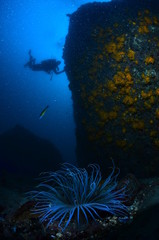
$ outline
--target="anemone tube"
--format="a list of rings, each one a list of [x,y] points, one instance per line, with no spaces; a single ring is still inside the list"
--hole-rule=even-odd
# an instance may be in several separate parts
[[[63,168],[58,171],[45,173],[46,177],[43,177],[43,182],[37,186],[38,190],[32,191],[30,192],[31,198],[35,200],[36,204],[32,210],[33,214],[38,214],[41,222],[47,221],[47,228],[51,225],[56,221],[58,221],[58,226],[64,231],[70,223],[72,219],[77,218],[77,223],[80,227],[82,216],[88,224],[88,217],[91,217],[95,222],[97,218],[101,218],[99,212],[103,211],[118,216],[122,217],[128,215],[128,208],[124,205],[123,200],[126,196],[126,185],[120,189],[117,188],[117,179],[119,172],[115,174],[115,167],[113,164],[113,168],[109,176],[103,182],[99,166],[93,164],[88,166],[91,168],[91,174],[84,168],[81,169],[76,167],[69,164],[64,164]]]

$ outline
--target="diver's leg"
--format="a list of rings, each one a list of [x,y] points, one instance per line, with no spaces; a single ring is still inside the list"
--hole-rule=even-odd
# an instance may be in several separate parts
[[[35,65],[35,63],[36,59],[32,56],[31,51],[30,49],[28,53],[29,55],[29,60],[30,66]]]

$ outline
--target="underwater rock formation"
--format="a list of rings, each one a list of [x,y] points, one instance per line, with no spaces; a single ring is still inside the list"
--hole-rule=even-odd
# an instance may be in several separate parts
[[[35,135],[31,132],[21,126],[18,125],[13,128],[7,131],[0,135],[0,175],[4,175],[8,173],[8,177],[10,177],[12,182],[16,178],[23,180],[26,178],[34,181],[34,177],[38,177],[41,172],[53,170],[57,170],[62,162],[62,158],[59,152],[52,143],[39,137]]]
[[[77,157],[80,166],[85,166],[89,163],[97,162],[101,167],[104,172],[113,157],[116,165],[120,167],[122,174],[130,172],[139,177],[159,176],[159,11],[159,4],[157,0],[150,1],[130,1],[126,0],[120,1],[116,0],[108,3],[94,3],[83,5],[73,14],[67,14],[70,19],[69,31],[66,39],[63,57],[65,61],[66,69],[66,73],[70,82],[69,86],[72,93],[74,108],[74,115],[76,124],[77,150]]]

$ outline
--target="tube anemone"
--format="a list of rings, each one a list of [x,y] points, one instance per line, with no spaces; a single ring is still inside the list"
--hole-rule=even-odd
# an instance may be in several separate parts
[[[84,218],[88,224],[90,218],[96,221],[96,219],[101,218],[100,215],[101,212],[106,212],[118,216],[123,216],[127,215],[127,207],[124,205],[123,200],[126,196],[126,185],[120,189],[117,188],[117,179],[119,172],[115,174],[115,167],[113,164],[113,168],[109,176],[103,181],[102,178],[99,166],[93,164],[88,166],[92,169],[89,175],[88,171],[84,168],[78,168],[69,164],[65,164],[61,170],[54,172],[49,172],[44,174],[43,181],[37,186],[38,190],[30,192],[32,197],[36,203],[33,210],[32,209],[33,213],[38,214],[41,222],[47,221],[47,227],[54,223],[56,221],[58,221],[58,226],[64,231],[75,218],[79,227]]]

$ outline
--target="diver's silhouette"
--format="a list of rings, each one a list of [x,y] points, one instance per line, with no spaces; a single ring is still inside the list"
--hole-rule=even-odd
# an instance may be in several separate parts
[[[36,59],[31,55],[31,51],[30,49],[28,53],[29,55],[29,61],[23,66],[25,67],[29,67],[31,70],[36,71],[43,71],[49,74],[53,73],[54,72],[55,74],[59,74],[64,72],[66,70],[59,71],[59,69],[58,64],[59,66],[61,62],[60,61],[56,61],[56,59],[49,59],[41,61],[42,62],[37,64],[35,63]]]

